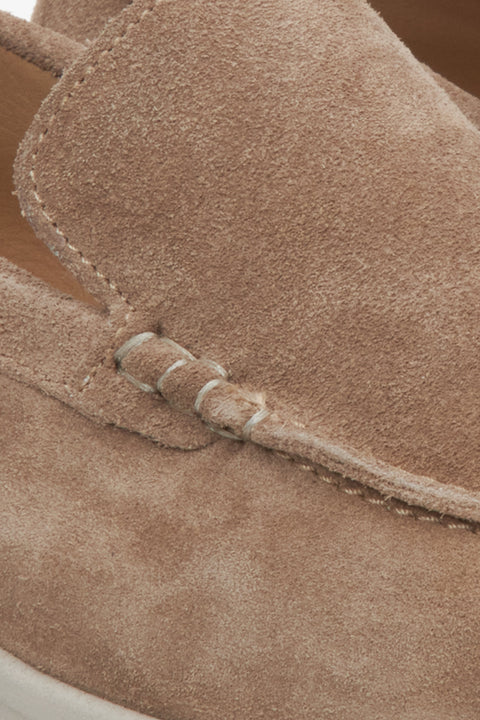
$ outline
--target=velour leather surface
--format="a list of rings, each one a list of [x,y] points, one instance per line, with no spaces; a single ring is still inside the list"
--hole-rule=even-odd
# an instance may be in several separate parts
[[[480,616],[480,535],[398,515],[335,489],[303,469],[253,445],[223,441],[192,454],[169,450],[116,428],[96,426],[60,402],[0,376],[0,476],[0,646],[61,680],[162,720],[466,720],[479,720]]]
[[[418,58],[448,79],[475,95],[480,95],[480,81],[477,69],[480,61],[480,7],[477,0],[398,0],[369,0],[370,5],[375,8]],[[107,20],[117,14],[129,4],[128,0],[47,0],[38,0],[32,17],[35,22],[63,33],[82,42],[87,38],[91,40],[102,31]]]
[[[150,3],[139,0],[119,15],[48,98],[22,147],[17,166],[17,191],[35,229],[104,304],[128,303],[130,311],[116,333],[119,341],[135,333],[157,328],[197,355],[213,358],[229,369],[235,381],[265,393],[269,402],[330,441],[370,459],[478,493],[480,377],[478,373],[480,288],[477,274],[480,135],[372,9],[363,2],[200,2]],[[97,373],[84,397],[93,397],[104,376]],[[428,501],[418,489],[418,504]],[[98,272],[116,287],[98,279]]]
[[[0,47],[10,51],[41,69],[46,70],[57,76],[61,76],[66,68],[73,63],[76,57],[84,50],[84,46],[68,37],[60,34],[51,29],[19,18],[6,12],[0,11]]]
[[[126,312],[124,302],[107,308],[92,295],[38,237],[21,214],[17,198],[13,194],[13,164],[18,145],[42,101],[66,66],[71,64],[85,48],[49,29],[36,26],[4,13],[0,13],[0,187],[0,315],[1,337],[0,371],[27,382],[66,402],[98,422],[113,423],[171,446],[191,449],[213,442],[215,436],[198,420],[180,415],[167,405],[126,385],[116,372],[110,372],[93,404],[83,393],[92,375],[101,370],[106,358],[110,359],[116,346],[116,332]]]
[[[51,92],[23,145],[16,174],[23,207],[36,230],[102,304],[103,311],[64,295],[0,257],[0,324],[5,332],[0,359],[0,646],[67,683],[164,720],[453,720],[478,720],[480,648],[479,538],[469,524],[403,508],[348,484],[335,488],[330,472],[321,475],[253,444],[211,439],[206,430],[128,383],[116,371],[112,353],[133,333],[147,330],[169,335],[196,354],[223,362],[238,385],[266,392],[266,399],[320,434],[415,471],[427,470],[443,484],[445,503],[456,482],[476,499],[478,363],[478,133],[431,77],[360,0],[340,2],[185,2],[149,4],[138,0]],[[418,478],[418,502],[422,504],[422,478]]]

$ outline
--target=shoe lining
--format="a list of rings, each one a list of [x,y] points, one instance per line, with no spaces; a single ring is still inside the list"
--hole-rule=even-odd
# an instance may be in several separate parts
[[[43,99],[49,92],[56,80],[50,73],[41,69],[4,48],[0,49],[0,128],[0,255],[61,291],[82,301],[94,305],[98,305],[97,301],[89,294],[57,258],[35,234],[28,222],[22,217],[17,199],[13,194],[13,166],[18,146],[31,123]]]

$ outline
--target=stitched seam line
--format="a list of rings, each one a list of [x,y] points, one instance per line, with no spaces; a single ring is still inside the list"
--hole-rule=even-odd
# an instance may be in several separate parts
[[[170,406],[175,408],[174,398],[169,397],[168,390],[165,394],[162,386],[163,380],[177,367],[183,367],[191,362],[194,365],[198,363],[209,366],[217,373],[217,377],[209,380],[201,387],[194,402],[195,413],[213,432],[236,441],[252,442],[276,456],[293,463],[301,469],[314,474],[317,479],[334,487],[339,491],[352,496],[357,496],[366,502],[383,507],[387,511],[416,520],[435,523],[452,530],[465,530],[476,534],[480,527],[480,523],[472,520],[463,520],[451,514],[447,514],[425,508],[386,494],[381,490],[347,476],[342,476],[341,471],[332,471],[332,476],[326,475],[327,467],[321,463],[288,449],[282,450],[278,445],[278,439],[271,444],[267,441],[252,439],[252,433],[258,424],[274,417],[285,428],[285,418],[281,419],[265,407],[263,396],[259,394],[257,400],[258,408],[244,424],[240,432],[230,432],[230,428],[235,428],[237,424],[232,415],[221,418],[202,413],[202,406],[208,395],[216,389],[230,387],[238,400],[244,400],[246,396],[242,392],[241,388],[225,380],[225,370],[216,363],[212,363],[195,357],[184,348],[168,338],[157,336],[157,341],[178,349],[181,358],[169,366],[156,384],[158,391]],[[128,355],[156,337],[153,333],[143,333],[132,338],[116,351],[115,356],[117,371],[121,373],[131,382],[133,376],[121,365]],[[139,388],[141,381],[133,377],[134,384]],[[303,425],[294,422],[289,424],[305,429]],[[231,399],[229,413],[233,412],[233,404]]]
[[[84,84],[87,80],[98,68],[102,59],[110,54],[126,36],[131,28],[141,23],[146,16],[152,12],[158,3],[156,0],[148,9],[144,10],[136,20],[128,24],[121,35],[116,37],[109,48],[102,51],[94,63],[87,67],[81,79],[76,81],[70,91],[63,97],[54,113],[50,117],[44,130],[39,136],[37,147],[32,155],[31,170],[29,175],[33,184],[33,194],[43,216],[69,249],[80,258],[81,263],[88,267],[104,284],[118,296],[125,307],[125,314],[123,323],[115,333],[112,342],[99,363],[92,368],[84,379],[80,392],[82,392],[88,387],[98,371],[102,368],[114,349],[118,337],[127,327],[131,314],[135,309],[131,302],[118,286],[98,269],[97,265],[88,259],[81,250],[74,245],[62,231],[46,210],[46,202],[42,200],[38,191],[38,184],[35,172],[36,161],[41,148],[52,124],[59,113],[73,96],[75,91]]]
[[[402,501],[398,500],[399,506],[393,506],[391,500],[372,489],[371,492],[376,494],[370,496],[368,486],[357,487],[353,486],[342,486],[340,481],[323,474],[321,469],[313,465],[309,465],[293,457],[274,450],[269,450],[272,454],[294,464],[301,469],[314,474],[315,478],[333,487],[338,491],[351,496],[357,496],[363,501],[375,505],[380,506],[385,510],[403,517],[408,517],[414,520],[438,524],[449,530],[462,530],[477,534],[478,530],[477,522],[469,521],[457,521],[453,518],[446,519],[444,516],[435,514],[431,511],[418,508],[419,512],[415,512],[414,508],[406,505],[401,505]],[[345,482],[354,483],[358,482],[350,478],[344,478]]]

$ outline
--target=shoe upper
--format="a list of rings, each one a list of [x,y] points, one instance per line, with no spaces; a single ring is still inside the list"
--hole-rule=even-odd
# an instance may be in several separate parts
[[[371,9],[361,0],[354,3],[213,3],[135,4],[120,15],[46,100],[22,146],[17,165],[17,189],[24,212],[39,235],[110,312],[90,324],[91,309],[77,315],[86,328],[81,337],[69,331],[70,343],[62,339],[63,359],[50,356],[49,385],[61,397],[106,420],[133,427],[168,444],[194,446],[205,441],[204,431],[189,417],[174,419],[170,409],[137,395],[133,417],[114,369],[113,351],[132,335],[157,329],[198,356],[206,356],[226,367],[235,381],[265,395],[267,405],[293,423],[299,423],[326,448],[321,460],[332,469],[429,508],[478,520],[478,374],[476,164],[479,133]],[[71,354],[78,355],[72,389],[65,390],[65,373],[72,373]]]
[[[477,129],[365,2],[151,1],[137,0],[108,25],[46,98],[18,152],[15,181],[22,210],[36,232],[97,301],[82,303],[0,261],[4,452],[0,454],[4,499],[0,531],[4,552],[1,646],[64,680],[158,718],[391,718],[478,718],[478,498],[477,247],[480,136]],[[204,408],[216,419],[212,434]]]

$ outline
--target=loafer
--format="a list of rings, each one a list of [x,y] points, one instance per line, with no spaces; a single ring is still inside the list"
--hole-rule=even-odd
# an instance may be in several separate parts
[[[110,21],[50,90],[35,78],[24,98],[43,88],[45,98],[19,145],[15,168],[15,190],[33,239],[49,248],[29,271],[6,257],[0,260],[1,503],[0,688],[4,714],[38,720],[38,708],[48,717],[151,717],[165,720],[416,719],[478,719],[479,610],[478,372],[478,215],[480,135],[477,128],[366,2],[180,1],[172,3],[137,0]],[[22,58],[5,49],[9,69]]]

